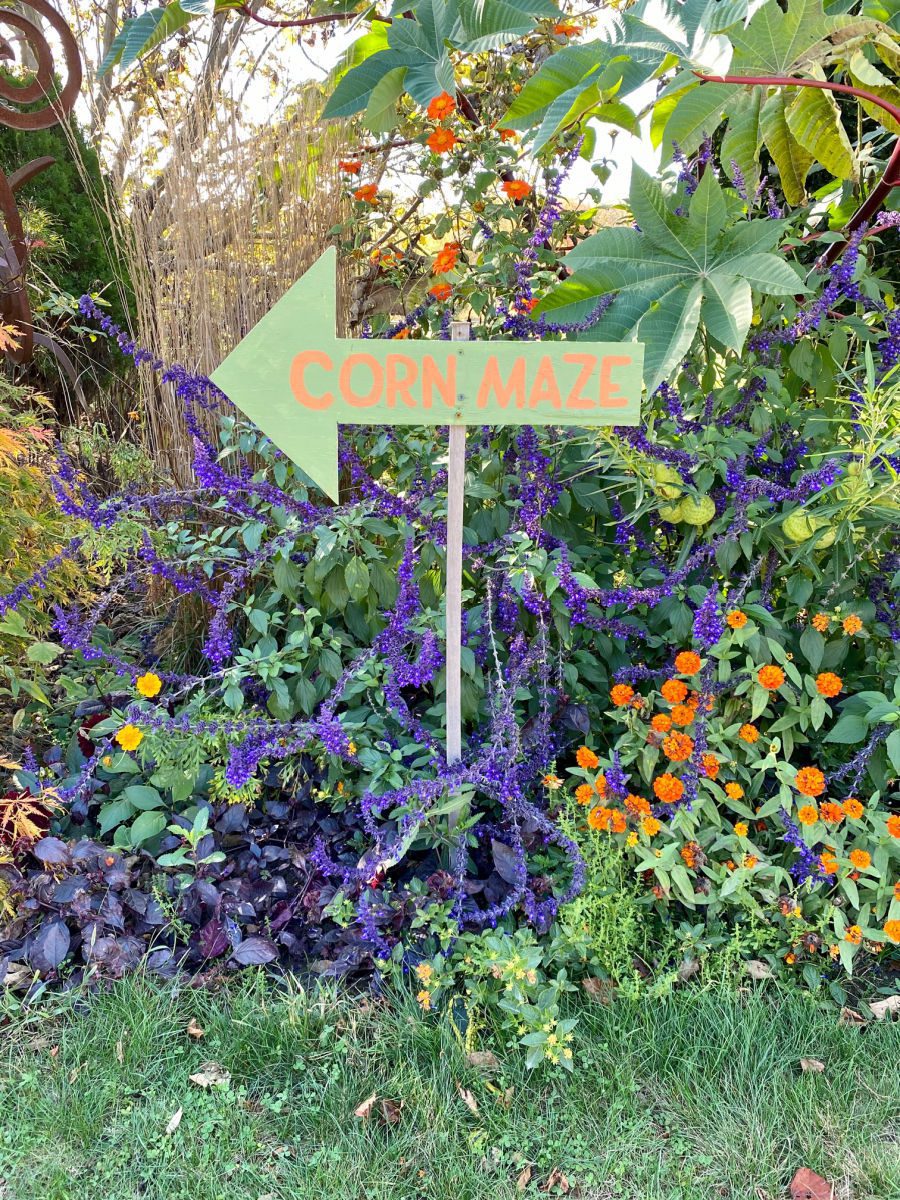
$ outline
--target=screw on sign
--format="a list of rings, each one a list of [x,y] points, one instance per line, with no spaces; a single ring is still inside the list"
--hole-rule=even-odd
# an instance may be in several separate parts
[[[286,454],[334,500],[338,494],[338,425],[449,425],[446,628],[447,686],[446,736],[449,762],[460,757],[461,735],[459,708],[460,670],[462,529],[466,425],[633,426],[639,424],[644,346],[637,343],[469,341],[466,323],[455,324],[454,336],[463,340],[395,342],[363,339],[339,339],[336,335],[336,251],[328,250],[232,351],[210,378]]]
[[[22,131],[45,129],[59,123],[71,112],[80,89],[82,77],[81,61],[76,41],[64,18],[45,0],[28,0],[28,8],[38,15],[55,34],[61,46],[64,69],[62,88],[45,31],[27,16],[7,8],[0,9],[0,26],[14,31],[7,36],[0,33],[0,62],[4,68],[0,78],[0,124]],[[16,327],[18,347],[7,351],[8,358],[21,365],[31,360],[35,343],[50,349],[78,391],[77,372],[65,352],[49,336],[35,330],[26,285],[29,249],[14,193],[56,161],[45,156],[28,162],[8,176],[0,170],[0,211],[4,220],[0,232],[0,316],[5,324]],[[11,73],[9,64],[25,59],[37,64],[33,69],[22,68],[19,78]],[[35,109],[21,110],[15,105],[36,105]]]

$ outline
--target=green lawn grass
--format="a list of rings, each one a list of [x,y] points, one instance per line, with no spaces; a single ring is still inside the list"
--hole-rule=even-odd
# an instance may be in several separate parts
[[[11,1015],[4,1025],[0,1072],[0,1197],[5,1200],[367,1200],[506,1198],[537,1196],[556,1170],[579,1195],[595,1200],[693,1200],[782,1198],[794,1171],[805,1164],[836,1182],[839,1196],[862,1200],[898,1200],[900,1191],[900,1025],[885,1021],[849,1028],[805,999],[686,992],[672,999],[580,1008],[575,1075],[525,1071],[521,1054],[504,1054],[493,1076],[473,1067],[444,1020],[419,1016],[413,1004],[287,994],[260,980],[217,995],[188,988],[161,990],[141,981],[125,982],[106,993]],[[355,1118],[353,1110],[372,1094],[403,1104],[398,1122]],[[230,1072],[230,1082],[205,1091],[188,1080],[209,1059]],[[824,1074],[800,1073],[801,1056],[824,1061]],[[192,1018],[206,1031],[199,1042],[186,1033]],[[471,1091],[478,1112],[466,1105],[457,1085]],[[178,1108],[184,1110],[177,1130],[165,1132]],[[550,1195],[563,1194],[558,1175]]]

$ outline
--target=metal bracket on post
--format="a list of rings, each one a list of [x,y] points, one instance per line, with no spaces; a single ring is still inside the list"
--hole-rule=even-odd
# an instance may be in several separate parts
[[[466,428],[464,424],[452,424],[449,429],[448,456],[448,494],[446,560],[446,593],[445,597],[446,635],[445,691],[446,699],[446,751],[448,765],[461,759],[461,633],[462,611],[462,546],[465,470]],[[468,321],[453,321],[451,325],[451,341],[470,341],[471,327]]]

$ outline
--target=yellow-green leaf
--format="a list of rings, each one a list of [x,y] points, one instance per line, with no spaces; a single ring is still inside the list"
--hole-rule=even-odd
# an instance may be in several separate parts
[[[832,95],[824,91],[810,88],[801,88],[786,107],[787,126],[797,142],[830,172],[837,179],[855,179],[858,173],[856,160],[848,137],[842,125],[838,106]]]
[[[778,169],[785,198],[794,207],[804,202],[806,196],[805,183],[806,176],[814,160],[812,155],[796,141],[788,125],[786,115],[786,98],[783,90],[778,90],[768,97],[763,105],[760,115],[760,128],[763,139]]]

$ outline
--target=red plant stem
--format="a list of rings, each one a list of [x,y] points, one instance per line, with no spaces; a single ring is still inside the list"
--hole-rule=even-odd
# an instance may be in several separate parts
[[[865,90],[848,85],[818,80],[781,77],[714,76],[694,72],[702,82],[756,86],[807,87],[853,96],[862,99],[886,111],[900,126],[900,107],[893,104]],[[848,235],[872,219],[882,207],[893,188],[900,187],[900,138],[897,138],[889,161],[879,182],[848,222],[844,232]],[[844,242],[833,243],[824,256],[825,265],[830,265],[839,257],[847,244],[846,236]]]
[[[237,7],[242,15],[262,25],[275,28],[297,28],[353,19],[359,17],[359,11],[340,12],[327,15],[293,19],[270,19],[260,16],[251,10],[247,5],[242,4]]]

